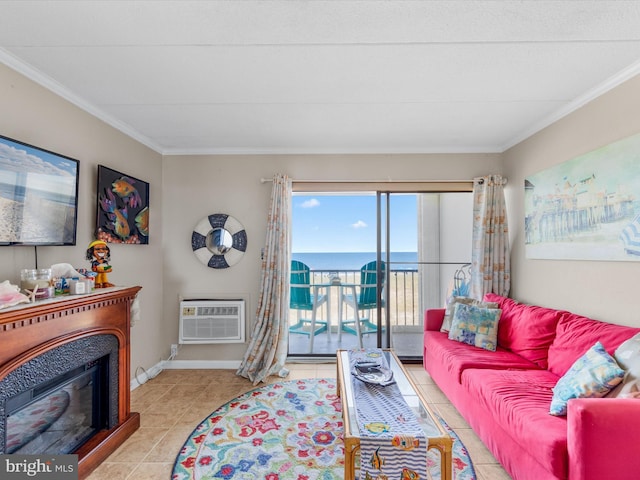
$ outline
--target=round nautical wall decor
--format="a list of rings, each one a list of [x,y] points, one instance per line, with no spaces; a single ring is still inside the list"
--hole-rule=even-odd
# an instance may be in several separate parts
[[[201,220],[196,226],[192,234],[192,249],[197,258],[208,267],[218,269],[227,268],[238,263],[246,251],[247,243],[246,233],[241,223],[232,216],[225,214],[215,213]]]

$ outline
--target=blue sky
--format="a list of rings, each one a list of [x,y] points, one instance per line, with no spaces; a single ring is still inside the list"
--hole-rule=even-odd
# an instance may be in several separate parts
[[[293,196],[293,242],[292,251],[297,253],[308,252],[372,252],[376,250],[376,198],[375,194],[331,195],[306,194]],[[417,251],[417,230],[416,195],[393,195],[391,205],[391,220],[392,224],[391,251]]]

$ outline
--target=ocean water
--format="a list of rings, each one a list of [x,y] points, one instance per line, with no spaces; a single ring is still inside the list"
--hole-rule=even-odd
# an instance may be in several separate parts
[[[364,265],[377,259],[375,252],[345,252],[329,253],[325,252],[309,253],[300,253],[292,252],[292,260],[298,260],[308,265],[311,270],[359,270]],[[392,252],[390,256],[391,262],[390,268],[394,270],[413,270],[417,269],[417,262],[418,256],[417,252]]]

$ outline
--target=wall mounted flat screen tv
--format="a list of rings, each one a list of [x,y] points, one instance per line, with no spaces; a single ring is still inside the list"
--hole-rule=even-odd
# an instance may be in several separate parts
[[[66,156],[55,153],[5,137],[0,136],[0,245],[76,245],[79,169],[79,161]]]

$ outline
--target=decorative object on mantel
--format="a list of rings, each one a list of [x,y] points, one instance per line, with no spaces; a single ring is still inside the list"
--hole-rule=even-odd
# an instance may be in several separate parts
[[[234,265],[240,261],[247,247],[247,235],[241,223],[232,216],[225,214],[215,213],[201,220],[196,226],[192,234],[192,249],[196,256],[202,263],[211,268],[222,269]]]
[[[55,286],[55,294],[59,295],[67,293],[76,294],[87,294],[93,291],[97,274],[94,272],[85,268],[74,268],[70,263],[59,263],[51,266],[52,276]]]
[[[8,279],[0,283],[0,309],[5,308],[11,307],[23,303],[30,303],[30,298],[20,292],[20,287],[16,285],[12,285]]]
[[[20,287],[22,291],[28,295],[31,301],[50,298],[54,297],[55,291],[51,268],[42,268],[40,269],[21,269],[21,282]]]
[[[86,275],[75,269],[70,263],[59,263],[51,265],[51,273],[53,278],[80,278]]]
[[[23,289],[28,295],[29,302],[35,302],[38,298],[38,294],[40,287],[36,284],[31,290],[27,289]]]
[[[115,285],[108,282],[108,278],[107,273],[112,271],[112,267],[109,263],[110,259],[110,249],[107,244],[107,243],[101,240],[95,240],[89,246],[86,255],[86,259],[91,261],[92,271],[98,274],[95,279],[95,288],[103,288],[112,287]]]
[[[98,165],[98,187],[97,230],[96,237],[108,243],[149,244],[149,187],[148,183],[103,166]]]

